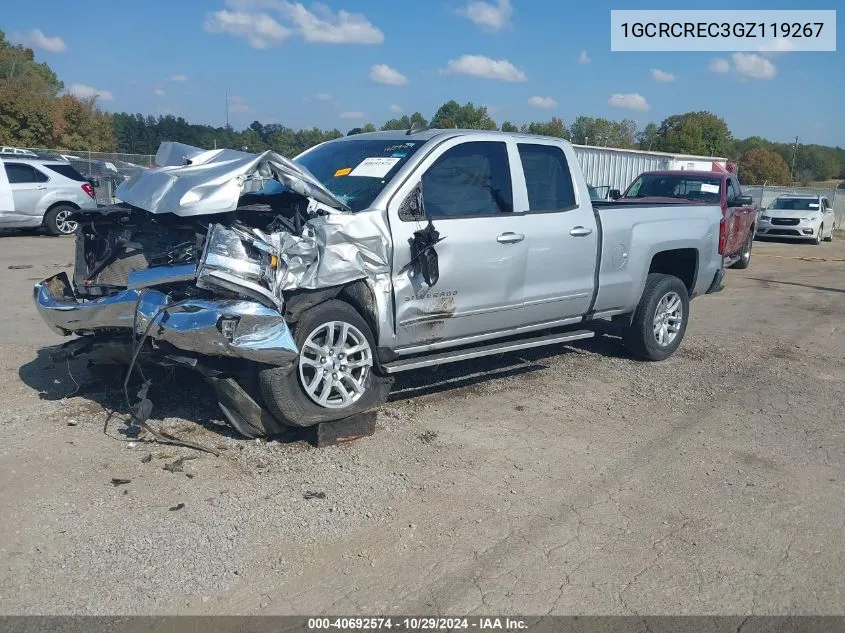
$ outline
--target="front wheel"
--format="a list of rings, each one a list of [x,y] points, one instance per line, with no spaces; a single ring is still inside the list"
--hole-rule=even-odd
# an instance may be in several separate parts
[[[297,427],[306,427],[347,417],[382,404],[387,398],[390,382],[375,374],[375,343],[370,327],[360,314],[349,304],[338,300],[329,300],[304,312],[293,331],[300,355],[292,368],[269,368],[259,372],[259,384],[268,409],[285,425]]]
[[[623,333],[623,340],[629,352],[639,359],[657,361],[667,359],[676,351],[684,337],[689,317],[689,300],[686,286],[679,278],[669,275],[652,273],[648,275],[642,296],[631,323]]]
[[[819,229],[816,236],[814,241],[813,242],[814,245],[820,245],[822,242],[824,231],[824,225],[822,224]]]
[[[739,258],[731,267],[735,269],[747,269],[750,263],[751,254],[755,231],[752,229],[750,232],[745,245],[741,253]]]

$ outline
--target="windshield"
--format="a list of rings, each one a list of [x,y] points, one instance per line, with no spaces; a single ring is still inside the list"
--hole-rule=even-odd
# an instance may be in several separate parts
[[[669,198],[676,198],[709,203],[717,203],[721,202],[720,190],[721,186],[721,178],[715,177],[688,176],[680,172],[676,174],[644,174],[638,177],[625,194],[626,198],[660,197]]]
[[[777,198],[768,208],[772,209],[791,210],[818,210],[820,206],[818,200],[819,199],[805,198]]]
[[[308,170],[333,194],[353,211],[360,211],[368,208],[392,177],[426,141],[373,140],[361,139],[327,143],[316,147],[295,160]]]

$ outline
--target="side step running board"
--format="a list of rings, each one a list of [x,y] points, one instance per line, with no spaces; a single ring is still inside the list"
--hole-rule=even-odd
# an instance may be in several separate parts
[[[440,353],[398,360],[383,365],[384,371],[389,374],[435,365],[461,361],[474,358],[532,348],[590,338],[595,337],[595,332],[586,330],[580,330],[506,342],[476,347],[445,351]]]

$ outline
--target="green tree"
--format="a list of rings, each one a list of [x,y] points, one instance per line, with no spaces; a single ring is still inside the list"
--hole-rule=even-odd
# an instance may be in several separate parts
[[[532,122],[522,126],[520,131],[524,133],[554,137],[558,138],[569,139],[569,131],[566,127],[562,119],[558,117],[553,117],[549,122]]]
[[[411,129],[414,125],[418,128],[425,128],[429,125],[424,117],[418,112],[414,112],[411,116],[405,115],[401,117],[388,120],[381,128],[381,130],[406,130]]]
[[[790,180],[789,166],[778,153],[760,148],[754,148],[743,153],[739,159],[737,176],[742,184],[760,184],[781,185],[788,184]]]
[[[505,121],[501,127],[501,132],[519,132],[519,127],[509,121]]]
[[[627,118],[621,121],[612,121],[602,118],[579,116],[570,127],[570,135],[574,142],[604,146],[623,148],[632,148],[636,140],[636,122]]]
[[[442,105],[437,111],[432,119],[431,124],[432,128],[447,129],[456,128],[469,129],[496,130],[498,127],[494,120],[490,117],[486,106],[476,106],[471,102],[461,105],[454,100],[450,100]]]
[[[700,111],[671,116],[663,120],[658,130],[659,137],[658,150],[668,152],[698,155],[721,156],[727,153],[731,136],[730,131],[724,120],[709,112]]]
[[[636,147],[641,150],[650,151],[658,146],[659,142],[659,136],[657,124],[650,122],[645,127],[645,128],[636,135]]]

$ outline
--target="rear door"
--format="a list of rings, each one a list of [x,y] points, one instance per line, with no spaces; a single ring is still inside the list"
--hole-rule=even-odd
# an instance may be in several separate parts
[[[527,247],[521,217],[514,215],[512,167],[515,159],[512,143],[500,140],[470,140],[461,136],[444,142],[423,159],[413,179],[398,190],[391,203],[390,212],[394,254],[393,288],[396,313],[397,347],[409,347],[444,343],[511,329],[521,323]],[[400,214],[401,202],[419,181],[415,178],[420,172],[425,210],[443,239],[435,248],[439,258],[439,281],[430,289],[415,270],[403,270],[411,257],[409,244],[415,231],[425,228],[427,222]]]
[[[44,212],[40,202],[47,192],[48,176],[33,166],[25,163],[5,162],[5,170],[11,191],[14,205],[14,213],[19,216],[35,216]]]
[[[596,223],[589,195],[578,194],[569,165],[575,155],[568,157],[559,144],[537,140],[517,141],[517,147],[524,178],[517,180],[517,186],[525,186],[528,207],[516,210],[525,212],[522,218],[522,228],[528,244],[524,305],[525,320],[527,324],[549,322],[581,316],[588,311],[594,288],[598,238]]]

